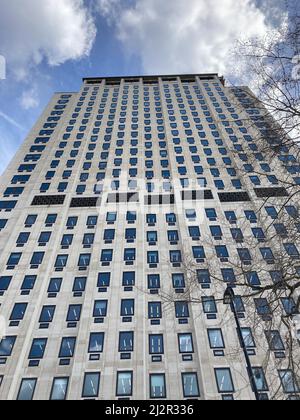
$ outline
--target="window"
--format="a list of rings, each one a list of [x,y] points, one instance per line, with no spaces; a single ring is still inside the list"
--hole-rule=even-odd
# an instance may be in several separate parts
[[[159,302],[152,302],[148,304],[148,313],[149,319],[161,319],[162,317],[162,304]]]
[[[124,261],[127,262],[131,261],[135,261],[136,257],[136,250],[134,249],[125,249],[124,252]]]
[[[104,232],[104,241],[108,242],[112,242],[115,238],[115,230],[113,229],[106,229]]]
[[[63,338],[61,344],[59,355],[59,358],[72,358],[74,355],[76,342],[76,338],[72,337],[66,337],[68,338]]]
[[[10,321],[19,321],[23,320],[24,317],[27,309],[28,304],[26,303],[16,303],[14,307],[10,317]]]
[[[70,305],[68,311],[67,318],[67,322],[78,322],[80,321],[82,306],[80,305]]]
[[[159,263],[159,255],[158,251],[149,251],[151,252],[147,252],[147,260],[148,264],[155,265]]]
[[[166,384],[165,375],[163,374],[153,374],[151,375],[150,376],[150,397],[151,399],[155,399],[166,398]]]
[[[50,227],[51,225],[52,227],[53,223],[54,225],[57,219],[57,215],[55,214],[49,214],[46,219],[45,222],[46,225]]]
[[[148,288],[151,289],[160,289],[160,275],[153,274],[155,275],[148,275]]]
[[[37,379],[23,379],[21,383],[21,384],[17,399],[19,401],[29,401],[33,400],[34,395],[37,382]]]
[[[230,369],[226,368],[222,368],[220,369],[215,369],[215,373],[218,390],[219,393],[230,393],[230,394],[235,392],[231,373]]]
[[[164,354],[164,342],[163,335],[159,334],[160,335],[150,335],[149,338],[149,351],[150,355],[160,355]]]
[[[94,234],[88,233],[90,234],[84,234],[83,241],[82,243],[85,248],[87,248],[91,247],[92,244],[93,246],[94,240]]]
[[[100,382],[100,373],[86,373],[84,379],[83,389],[82,394],[82,398],[98,398],[99,394]]]
[[[7,261],[7,266],[11,267],[15,267],[19,263],[22,256],[22,254],[20,253],[12,253],[9,258],[8,263]]]
[[[284,246],[285,250],[289,256],[293,259],[299,259],[300,257],[299,251],[298,250],[295,244],[284,244]]]
[[[0,357],[7,357],[11,356],[17,337],[13,336],[8,336],[0,340]]]
[[[265,334],[271,351],[285,351],[285,347],[284,345],[279,331],[274,331],[276,330],[272,331],[266,331]]]
[[[101,254],[101,262],[112,262],[113,256],[113,250],[103,250]]]
[[[123,275],[123,279],[122,283],[123,287],[133,287],[135,284],[135,272],[124,272]]]
[[[95,227],[96,226],[98,221],[98,217],[96,216],[89,216],[87,220],[87,226],[91,228]]]
[[[68,388],[69,380],[68,378],[55,378],[53,382],[50,400],[55,401],[62,401],[66,400]]]
[[[198,260],[198,259],[202,260],[206,258],[205,252],[203,246],[199,246],[191,248],[193,249],[193,254],[194,258]]]
[[[20,233],[18,238],[17,239],[17,245],[22,246],[24,246],[28,241],[30,234],[31,233]]]
[[[39,239],[38,240],[39,244],[42,245],[46,244],[50,241],[51,233],[52,232],[42,232],[40,235]]]
[[[132,332],[121,332],[119,336],[119,352],[133,352],[134,350],[134,333]]]
[[[58,255],[56,260],[55,267],[57,269],[62,269],[66,267],[68,259],[68,255]]]
[[[136,229],[126,229],[125,233],[125,237],[127,241],[134,241],[136,238]]]
[[[208,332],[208,336],[211,349],[225,349],[223,334],[221,329],[209,329]]]
[[[133,373],[131,372],[118,372],[117,377],[117,397],[131,397],[133,393]]]
[[[35,252],[32,257],[30,264],[32,266],[40,266],[38,265],[42,264],[45,253],[43,252]]]
[[[179,334],[178,336],[179,350],[180,354],[189,354],[194,353],[193,339],[192,334]]]
[[[247,265],[251,264],[252,258],[250,252],[247,248],[242,248],[244,249],[238,249],[237,251],[242,263]]]
[[[227,259],[229,258],[229,254],[226,246],[220,245],[221,246],[217,246],[215,247],[216,253],[218,258],[223,259]]]
[[[300,389],[294,374],[293,371],[289,370],[280,370],[279,373],[280,378],[284,392],[288,394],[291,393],[299,393]]]
[[[257,272],[250,272],[246,274],[246,279],[248,283],[251,287],[256,287],[261,285],[261,282]]]
[[[78,267],[81,268],[86,268],[90,265],[91,255],[92,254],[82,254],[79,256]]]
[[[290,316],[294,315],[298,313],[297,306],[293,298],[282,298],[281,301],[284,309],[287,315]]]
[[[133,299],[123,299],[121,302],[121,316],[123,317],[134,316],[135,302]]]
[[[196,226],[194,227],[189,227],[189,233],[190,237],[196,240],[200,239],[201,235],[200,228]]]
[[[3,292],[7,291],[10,285],[12,278],[13,277],[7,276],[3,276],[1,277],[0,278],[0,293]]]
[[[257,313],[261,316],[268,316],[272,314],[271,309],[267,299],[263,298],[259,298],[261,299],[254,299],[257,311]]]
[[[170,256],[170,262],[173,264],[177,264],[182,262],[182,256],[181,251],[171,251],[169,252]]]
[[[175,302],[175,310],[176,318],[189,318],[189,307],[187,302]]]
[[[69,217],[67,221],[67,228],[72,229],[75,227],[76,227],[78,221],[78,217]]]
[[[196,373],[183,373],[182,376],[183,388],[183,392],[184,398],[199,398],[200,396],[198,377]]]
[[[90,336],[88,353],[92,353],[94,354],[103,352],[104,342],[104,333],[91,333]]]
[[[39,319],[39,323],[51,323],[53,320],[56,308],[55,306],[44,306],[42,309],[41,314]]]
[[[185,287],[185,281],[184,274],[172,274],[172,278],[173,286],[175,289],[184,289]]]
[[[99,301],[95,301],[93,315],[94,318],[98,318],[105,317],[107,316],[107,312],[108,302],[107,300],[101,300]]]
[[[203,309],[205,314],[215,314],[218,312],[217,309],[216,303],[214,297],[202,297],[202,303]]]
[[[52,280],[51,278],[49,285],[47,293],[52,293],[56,294],[60,292],[62,283],[62,279],[60,278],[53,278]]]
[[[43,359],[47,343],[47,339],[46,338],[42,338],[40,339],[34,339],[33,341],[29,355],[28,359]]]
[[[261,248],[260,251],[263,258],[268,264],[272,264],[276,261],[275,260],[272,250],[269,248]]]
[[[241,330],[244,343],[247,349],[252,349],[256,347],[255,341],[252,333],[251,328],[242,328]]]

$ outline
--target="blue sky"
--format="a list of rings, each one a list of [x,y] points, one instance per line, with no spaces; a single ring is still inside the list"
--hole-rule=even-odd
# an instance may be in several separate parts
[[[281,24],[286,12],[285,0],[222,0],[222,8],[218,0],[22,0],[20,9],[20,0],[0,0],[0,53],[6,60],[6,80],[0,80],[0,175],[55,91],[78,91],[82,77],[90,76],[156,74],[187,72],[218,72],[230,77],[230,51],[236,39],[243,37],[264,36],[267,31]]]

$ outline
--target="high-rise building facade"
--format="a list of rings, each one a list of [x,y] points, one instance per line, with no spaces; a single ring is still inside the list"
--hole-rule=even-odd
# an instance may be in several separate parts
[[[254,399],[234,319],[222,300],[228,282],[234,284],[236,274],[230,263],[233,258],[237,266],[246,267],[255,256],[242,238],[249,236],[261,254],[259,258],[267,268],[250,274],[252,283],[270,281],[275,272],[272,249],[264,243],[264,229],[288,194],[278,180],[280,172],[299,184],[297,162],[285,150],[269,163],[257,148],[255,139],[264,129],[258,110],[245,89],[226,87],[222,77],[206,75],[85,79],[80,93],[56,93],[0,180],[0,400],[33,399],[101,399],[172,400],[195,399]],[[267,335],[256,331],[247,319],[247,303],[237,297],[240,321],[248,353],[255,368],[255,379],[262,399],[272,396],[276,389],[295,398],[299,390],[293,380],[288,362],[278,368],[277,361],[286,358],[284,344],[278,347],[281,331],[266,363]],[[260,221],[258,215],[266,197],[275,197],[272,205],[265,206],[265,220]],[[258,316],[267,317],[264,303],[257,303]],[[295,256],[296,244],[289,244],[286,250]],[[291,218],[295,210],[290,202],[286,211]],[[192,280],[196,276],[197,288]]]

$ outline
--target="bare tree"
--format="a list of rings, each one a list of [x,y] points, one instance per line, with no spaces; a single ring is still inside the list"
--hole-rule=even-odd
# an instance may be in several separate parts
[[[186,278],[185,290],[179,297],[172,289],[163,291],[160,296],[167,308],[179,299],[190,303],[203,304],[203,297],[211,297],[212,291],[201,289],[201,272],[207,269],[214,289],[214,295],[220,297],[220,304],[227,284],[235,287],[245,306],[245,325],[251,326],[264,356],[263,368],[268,372],[268,378],[272,383],[272,399],[287,399],[281,383],[293,393],[299,395],[300,377],[300,337],[297,324],[300,311],[300,255],[297,247],[300,243],[300,209],[299,205],[300,185],[300,17],[299,2],[287,1],[287,7],[291,11],[284,24],[278,31],[271,32],[263,39],[240,41],[235,52],[235,63],[241,62],[240,71],[247,75],[246,84],[251,74],[251,90],[247,88],[231,88],[231,98],[243,111],[242,123],[251,135],[249,142],[250,149],[245,152],[245,137],[236,137],[231,148],[231,153],[235,154],[238,165],[238,175],[251,190],[251,176],[258,176],[262,183],[256,187],[273,188],[274,195],[268,192],[251,201],[257,217],[255,227],[261,227],[261,230],[252,230],[248,220],[243,216],[234,221],[228,227],[228,221],[224,218],[224,242],[230,250],[229,256],[217,256],[217,242],[206,235],[199,243],[212,254],[206,257],[205,264],[198,264],[188,249],[185,250],[182,267]],[[234,280],[220,272],[220,267],[235,272]],[[288,371],[287,376],[282,377],[282,383],[278,380],[278,371]],[[268,207],[277,209],[277,213],[271,216],[266,211]],[[238,354],[241,349],[231,348],[231,356]],[[244,163],[240,158],[241,153],[245,153],[247,157]],[[257,159],[259,153],[262,157],[261,161]],[[236,146],[240,144],[243,140],[242,148]],[[233,118],[232,125],[237,121]],[[270,176],[275,171],[276,176]]]

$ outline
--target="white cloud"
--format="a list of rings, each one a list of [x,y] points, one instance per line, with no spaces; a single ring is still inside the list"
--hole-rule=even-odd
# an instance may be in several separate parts
[[[138,0],[122,3],[122,0],[98,0],[99,12],[113,23],[118,37],[123,44],[127,53],[141,57],[143,68],[146,73],[211,72],[225,73],[230,60],[229,52],[238,37],[246,37],[263,36],[268,30],[264,12],[256,6],[253,0],[190,0],[186,1],[178,0]]]
[[[6,1],[2,0],[0,18],[0,51],[7,61],[8,70],[12,70],[21,79],[27,77],[30,69],[39,64],[45,59],[51,66],[59,65],[69,60],[75,60],[89,55],[96,35],[96,28],[92,17],[87,9],[83,0],[21,0],[14,0]]]
[[[23,92],[19,101],[23,109],[27,110],[38,107],[39,105],[39,101],[38,90],[36,86],[34,86],[27,90],[26,90]]]

